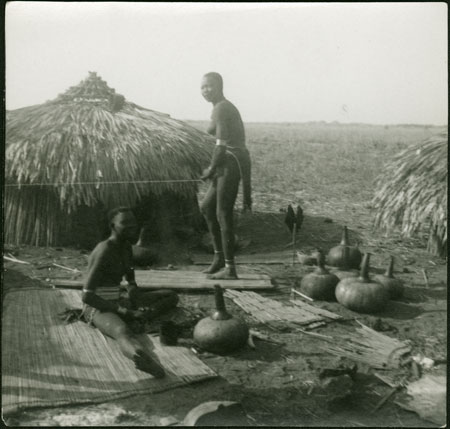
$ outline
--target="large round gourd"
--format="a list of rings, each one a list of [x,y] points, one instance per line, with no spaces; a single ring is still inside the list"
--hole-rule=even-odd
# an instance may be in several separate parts
[[[370,279],[368,274],[369,270],[370,253],[365,253],[359,278],[347,278],[340,281],[336,288],[336,298],[338,302],[347,308],[356,312],[363,313],[374,313],[384,309],[389,299],[389,293],[387,288],[383,285]]]
[[[194,342],[200,349],[217,354],[226,354],[242,347],[247,343],[249,332],[247,325],[243,320],[228,313],[226,309],[222,289],[219,285],[215,285],[215,295],[216,311],[210,316],[199,321],[195,327],[193,334]]]
[[[341,267],[334,267],[330,268],[330,272],[336,276],[341,280],[351,277],[354,278],[359,276],[359,271],[355,269],[350,268],[349,258],[350,254],[349,246],[343,246],[343,258],[342,262]]]
[[[348,240],[348,231],[345,225],[343,229],[342,239],[339,245],[331,248],[328,254],[327,259],[328,265],[338,267],[355,268],[359,268],[362,259],[362,255],[358,248],[354,246],[350,246]],[[348,256],[344,256],[344,251],[347,246],[348,248]]]
[[[318,251],[315,255],[318,265],[314,272],[308,274],[303,277],[300,283],[300,289],[302,293],[313,299],[320,300],[335,300],[335,288],[339,281],[339,278],[327,270],[324,265],[324,257],[322,252]]]
[[[390,299],[394,299],[393,300],[401,298],[403,296],[404,290],[403,282],[399,279],[398,279],[393,276],[394,264],[394,260],[393,256],[391,256],[389,265],[384,275],[374,275],[374,280],[384,285],[388,290],[390,295]]]

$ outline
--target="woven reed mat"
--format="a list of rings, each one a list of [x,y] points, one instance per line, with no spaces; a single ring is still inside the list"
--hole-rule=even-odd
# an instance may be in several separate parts
[[[189,350],[182,347],[164,347],[159,344],[159,340],[146,335],[141,336],[144,345],[156,355],[166,370],[166,378],[156,379],[149,375],[134,368],[134,364],[121,353],[115,341],[105,337],[96,329],[80,321],[66,325],[58,318],[58,313],[68,308],[79,308],[81,303],[80,292],[73,290],[30,289],[9,292],[4,299],[2,322],[2,402],[3,414],[30,407],[48,407],[84,403],[97,403],[138,394],[161,392],[172,388],[215,377],[215,373]]]
[[[276,328],[289,327],[295,327],[295,325],[308,325],[308,329],[324,325],[326,322],[330,322],[334,320],[341,319],[341,316],[325,310],[321,309],[300,301],[291,301],[294,305],[286,305],[274,300],[262,296],[254,292],[240,292],[233,290],[227,290],[224,295],[231,299],[245,311],[258,321]]]
[[[207,289],[213,289],[218,282],[217,280],[208,279],[205,273],[196,271],[176,270],[135,270],[135,277],[138,285],[143,288],[150,289],[180,289],[184,290]],[[223,288],[232,289],[270,289],[274,287],[269,276],[265,274],[252,273],[243,271],[238,273],[240,279],[234,280],[228,280],[220,282]],[[74,280],[52,279],[50,283],[57,287],[80,288],[83,286],[83,280]]]

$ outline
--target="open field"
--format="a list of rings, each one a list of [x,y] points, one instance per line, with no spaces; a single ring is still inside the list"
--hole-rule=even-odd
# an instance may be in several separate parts
[[[435,127],[405,126],[384,126],[357,124],[353,125],[318,123],[302,124],[281,123],[277,124],[251,123],[246,125],[247,145],[252,156],[253,170],[253,189],[255,210],[277,210],[291,201],[300,203],[307,212],[334,216],[344,208],[350,209],[369,202],[373,195],[373,182],[377,175],[381,173],[383,165],[396,153],[427,138],[443,128]],[[191,123],[201,129],[206,129],[206,123],[195,122]]]
[[[339,241],[343,224],[350,229],[350,241],[358,243],[362,251],[371,252],[373,272],[381,272],[390,254],[396,256],[396,273],[407,285],[404,300],[390,303],[384,312],[376,316],[358,315],[335,303],[316,303],[321,307],[346,317],[356,317],[370,326],[379,318],[387,327],[386,334],[412,342],[414,354],[421,353],[430,358],[446,360],[447,340],[447,260],[426,254],[426,237],[401,238],[396,231],[388,235],[372,229],[373,213],[371,203],[375,180],[391,156],[439,131],[439,127],[348,125],[318,123],[304,124],[252,124],[246,124],[248,147],[252,157],[254,215],[236,214],[238,236],[250,241],[240,254],[285,250],[291,238],[283,222],[283,212],[289,203],[303,206],[305,219],[298,237],[298,249],[306,253],[317,247],[327,250]],[[369,368],[359,367],[353,393],[344,400],[328,404],[323,396],[310,392],[311,383],[315,383],[321,368],[347,362],[318,351],[316,339],[298,332],[271,332],[271,336],[284,342],[284,347],[258,341],[256,350],[247,349],[226,357],[200,357],[220,375],[220,379],[149,396],[139,396],[102,405],[79,406],[42,410],[32,410],[11,417],[10,425],[106,425],[103,415],[114,408],[124,410],[115,425],[158,425],[161,417],[172,416],[181,421],[188,411],[201,402],[211,400],[240,400],[255,426],[363,426],[432,427],[436,426],[400,408],[389,400],[374,416],[368,413],[389,389],[374,378]],[[45,277],[63,277],[71,274],[57,268],[46,271],[37,270],[37,265],[47,262],[54,262],[74,268],[86,269],[86,254],[74,249],[33,248],[25,246],[17,249],[19,258],[33,263],[29,266],[5,262],[4,289],[32,284],[45,284]],[[307,267],[284,265],[271,266],[257,265],[250,268],[270,274],[280,286],[274,291],[263,294],[281,301],[289,300],[289,289],[308,271]],[[187,246],[177,252],[163,252],[162,264],[186,265],[191,249]],[[182,294],[181,305],[211,307],[213,302],[212,295]],[[339,335],[339,324],[331,324],[313,331],[328,335]],[[446,363],[433,368],[429,373],[441,375],[446,374]],[[425,286],[421,269],[427,270],[430,285]],[[243,314],[239,308],[230,302],[229,307],[232,312]],[[204,129],[206,123],[192,122],[194,126]],[[392,371],[395,376],[402,375],[400,371]],[[240,209],[241,202],[239,198],[236,208]]]

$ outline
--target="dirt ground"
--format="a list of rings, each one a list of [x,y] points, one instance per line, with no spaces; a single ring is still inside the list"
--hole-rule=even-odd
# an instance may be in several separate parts
[[[429,256],[426,250],[426,234],[410,239],[393,233],[388,236],[372,229],[374,215],[371,203],[375,179],[382,171],[383,165],[400,150],[425,139],[439,130],[434,127],[319,124],[246,124],[248,147],[251,152],[254,211],[252,215],[236,215],[237,234],[244,245],[239,254],[285,251],[292,238],[282,219],[288,203],[303,206],[305,218],[297,240],[297,250],[307,253],[318,247],[326,251],[340,241],[343,226],[348,225],[351,243],[358,244],[362,252],[372,252],[371,273],[383,272],[391,254],[396,258],[395,275],[406,283],[403,300],[389,303],[384,312],[371,316],[354,313],[333,302],[313,302],[318,306],[348,318],[353,317],[370,326],[381,325],[384,334],[411,342],[413,355],[421,354],[437,361],[436,365],[424,373],[447,375],[447,259]],[[12,426],[157,426],[183,420],[188,411],[202,402],[214,400],[233,400],[241,403],[248,417],[248,426],[431,427],[438,426],[396,405],[406,396],[404,390],[395,394],[375,414],[370,411],[391,388],[375,377],[373,369],[359,363],[353,384],[340,392],[319,388],[318,376],[322,368],[353,364],[320,349],[323,340],[298,331],[277,332],[256,324],[232,302],[227,300],[229,310],[244,317],[251,326],[282,342],[283,346],[256,340],[256,349],[245,348],[229,356],[198,355],[219,375],[217,379],[152,395],[142,395],[103,404],[29,410],[8,417],[6,423]],[[47,278],[72,277],[71,272],[50,265],[54,263],[82,270],[86,268],[88,251],[83,249],[21,247],[14,249],[17,257],[32,264],[4,263],[3,294],[9,289],[33,284],[48,287]],[[297,264],[293,267],[290,260],[284,265],[254,265],[237,268],[270,274],[278,286],[262,295],[287,302],[291,289],[310,268]],[[196,253],[204,250],[175,241],[157,249],[161,257],[160,268],[172,264],[175,268],[198,270],[204,267],[192,265]],[[208,311],[213,305],[212,293],[180,293],[180,306]],[[356,323],[350,321],[343,323],[334,322],[312,330],[317,333],[336,337]],[[397,379],[406,372],[402,369],[383,372]],[[204,130],[206,124],[198,122],[192,124]],[[422,270],[426,270],[429,280],[426,285]],[[236,208],[242,206],[239,196]]]
[[[198,355],[220,376],[216,379],[152,395],[143,395],[102,404],[28,410],[6,418],[6,424],[13,426],[101,426],[108,425],[131,426],[157,426],[176,421],[181,422],[190,409],[205,401],[218,400],[233,400],[241,403],[247,415],[248,425],[261,426],[332,426],[353,427],[360,426],[433,427],[437,426],[397,406],[392,398],[374,414],[370,414],[371,408],[391,389],[373,376],[374,370],[359,363],[355,380],[347,395],[320,389],[318,375],[321,369],[328,367],[349,366],[352,362],[319,350],[322,340],[298,331],[277,332],[256,324],[232,302],[227,300],[229,310],[244,317],[252,327],[269,334],[272,338],[284,342],[283,346],[256,340],[256,350],[246,348],[228,356]],[[374,321],[381,319],[387,334],[402,340],[411,340],[414,355],[420,353],[429,358],[446,362],[447,338],[447,271],[446,260],[427,255],[421,240],[401,240],[397,236],[381,237],[367,229],[371,215],[370,208],[359,205],[359,212],[347,219],[351,241],[359,243],[361,250],[372,252],[372,273],[383,272],[389,253],[396,257],[396,275],[406,283],[405,297],[397,302],[391,301],[383,313],[370,316],[353,313],[337,303],[315,301],[315,305],[347,317],[357,317],[362,322],[372,326]],[[47,278],[71,277],[71,272],[50,265],[54,263],[82,270],[86,267],[87,251],[74,249],[21,247],[12,249],[18,258],[31,263],[27,265],[5,261],[3,293],[12,288],[39,284],[48,288]],[[280,212],[257,211],[252,215],[237,215],[237,235],[247,245],[239,254],[284,250],[292,238],[283,222],[284,214]],[[317,247],[327,250],[339,242],[343,223],[338,216],[316,216],[307,213],[298,238],[298,249],[306,253]],[[277,288],[262,294],[281,301],[289,300],[290,289],[311,268],[288,262],[283,265],[253,265],[239,268],[268,273],[277,282]],[[163,254],[160,265],[174,264],[175,268],[199,270],[201,266],[187,265],[186,261],[194,258],[201,249],[177,245],[178,252]],[[207,310],[213,307],[212,293],[181,293],[180,306]],[[314,329],[313,332],[336,336],[351,322],[335,323]],[[433,374],[446,374],[446,364],[439,364],[428,371]],[[404,369],[383,371],[394,378],[406,373]],[[426,269],[429,277],[428,288],[424,283],[421,269]],[[399,392],[394,400],[404,397],[404,392]]]

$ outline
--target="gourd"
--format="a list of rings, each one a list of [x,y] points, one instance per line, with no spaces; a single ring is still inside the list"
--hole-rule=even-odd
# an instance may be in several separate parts
[[[391,299],[398,299],[402,297],[404,292],[404,288],[403,283],[400,279],[395,278],[393,275],[394,263],[394,259],[391,255],[389,264],[385,274],[381,275],[374,275],[374,280],[384,285],[388,289]]]
[[[383,285],[370,279],[368,274],[369,270],[370,253],[365,253],[359,278],[347,278],[340,281],[336,288],[336,298],[339,303],[351,310],[362,313],[373,313],[382,310],[386,305],[389,299],[389,293],[387,288]]]
[[[158,262],[158,255],[151,249],[144,246],[143,243],[144,227],[140,231],[139,239],[137,243],[132,246],[132,253],[133,263],[138,266],[146,266],[151,265]]]
[[[226,311],[222,288],[218,285],[214,285],[216,310],[212,315],[199,321],[195,327],[193,334],[194,342],[200,349],[217,354],[226,354],[244,346],[247,342],[249,334],[249,330],[246,324],[241,318],[233,316]]]
[[[323,252],[319,251],[314,254],[317,260],[317,267],[314,272],[308,274],[303,277],[300,283],[300,288],[301,292],[313,299],[322,300],[335,300],[335,289],[340,279],[335,275],[330,273],[324,266],[324,257]]]
[[[342,266],[339,268],[336,267],[330,268],[330,272],[335,275],[340,279],[338,280],[344,280],[342,279],[352,277],[354,278],[359,276],[359,271],[355,269],[351,269],[349,266],[349,246],[344,246],[343,251],[343,255]]]
[[[334,247],[329,251],[327,259],[329,265],[337,267],[343,267],[348,265],[348,268],[359,268],[362,259],[362,255],[358,248],[354,246],[350,246],[348,243],[348,231],[345,225],[343,229],[342,239],[339,245]],[[347,246],[349,251],[347,260],[344,259],[344,250]]]
[[[248,426],[248,423],[245,412],[241,404],[233,401],[209,401],[201,404],[190,410],[184,419],[183,424],[185,426],[208,426],[212,427],[217,426]]]

